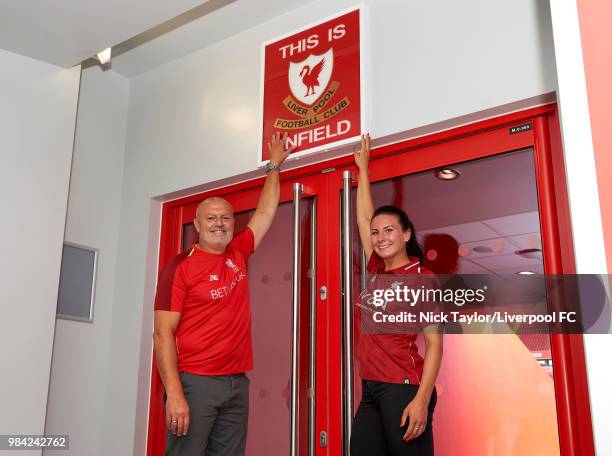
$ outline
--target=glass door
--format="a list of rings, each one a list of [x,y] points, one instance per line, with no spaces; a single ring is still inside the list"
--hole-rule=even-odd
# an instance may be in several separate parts
[[[511,125],[472,135],[464,135],[427,146],[401,149],[401,145],[373,151],[370,166],[374,207],[394,205],[404,209],[411,219],[424,254],[424,265],[437,274],[487,274],[491,275],[561,273],[563,266],[557,206],[561,200],[555,193],[554,171],[545,119],[538,118],[524,123],[521,134],[515,134]],[[572,400],[568,397],[567,348],[573,343],[581,349],[581,335],[445,334],[442,366],[436,385],[438,397],[433,426],[436,451],[440,454],[470,455],[475,454],[582,454],[577,445],[590,445],[573,439],[569,424],[573,420],[587,430],[591,424],[567,413]],[[342,261],[343,275],[352,267],[346,280],[352,300],[359,295],[365,283],[365,264],[354,214],[356,185],[353,181],[349,231],[343,229],[342,244],[350,247],[350,254]],[[350,363],[343,359],[343,452],[348,455],[347,443],[350,435],[348,403],[356,412],[361,395],[358,355]],[[341,331],[344,357],[359,351],[359,325],[353,325],[353,341],[345,323],[352,318],[345,306]],[[341,194],[342,178],[337,174],[335,189]],[[419,352],[424,353],[424,341],[420,335]],[[561,192],[562,181],[557,180],[557,192]],[[339,211],[339,219],[346,215]]]
[[[249,260],[248,269],[251,308],[254,369],[247,373],[250,380],[249,422],[246,453],[250,455],[262,455],[273,454],[299,456],[314,455],[315,448],[316,388],[316,276],[316,247],[317,194],[310,190],[314,179],[305,180],[309,188],[298,182],[282,183],[281,200],[272,227]],[[169,208],[164,221],[168,223],[167,253],[162,251],[161,263],[177,253],[191,248],[197,241],[197,234],[193,222],[197,204],[209,195],[199,195],[196,200]],[[235,234],[244,229],[254,212],[261,191],[260,187],[213,194],[224,198],[233,205],[235,216]],[[162,454],[165,447],[165,428],[161,420],[150,434],[150,454]],[[154,365],[151,405],[157,408],[150,415],[163,418],[163,403],[160,395],[162,386]],[[152,433],[156,439],[151,444]]]
[[[520,150],[461,163],[447,163],[442,174],[439,168],[376,182],[371,188],[375,207],[391,204],[404,209],[415,225],[416,235],[424,254],[424,266],[440,275],[465,274],[495,275],[503,278],[515,274],[544,274],[544,269],[533,148]],[[441,454],[467,455],[480,454],[527,454],[560,455],[550,337],[545,334],[445,334],[444,339],[444,357],[436,388],[438,399],[433,426],[436,450]],[[353,239],[352,254],[358,278],[365,273],[358,239]],[[355,294],[359,296],[362,280],[354,280]],[[425,352],[422,336],[416,341],[421,355]],[[356,370],[355,391],[361,388]]]
[[[358,328],[350,314],[361,288],[364,264],[354,220],[355,169],[351,155],[282,173],[280,210],[271,229],[249,263],[255,369],[252,373],[247,455],[348,456],[348,439],[361,394],[358,362],[354,356],[359,346]],[[506,274],[521,272],[573,273],[572,241],[565,192],[563,164],[555,106],[546,106],[379,148],[373,149],[370,170],[375,205],[394,204],[405,209],[416,225],[417,236],[425,250],[427,264],[434,272]],[[521,453],[571,456],[594,454],[582,335],[521,336],[511,335],[445,335],[444,357],[438,383],[438,400],[434,420],[434,439],[438,454],[518,454],[517,441]],[[197,203],[208,196],[222,196],[233,204],[236,215],[236,229],[245,226],[257,203],[263,178],[164,204],[160,251],[160,270],[176,254],[190,246],[195,238],[192,222]],[[148,455],[163,455],[165,435],[161,381],[153,364],[151,388]],[[457,172],[456,180],[440,178]]]

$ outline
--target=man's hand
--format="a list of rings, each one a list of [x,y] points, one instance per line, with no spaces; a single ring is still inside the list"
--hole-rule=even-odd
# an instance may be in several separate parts
[[[370,157],[370,133],[361,136],[361,147],[359,150],[355,149],[354,152],[354,157],[355,163],[358,168],[360,172],[368,170],[368,165]]]
[[[294,146],[287,148],[287,142],[288,136],[286,131],[282,137],[281,136],[280,132],[276,132],[272,137],[270,142],[268,143],[269,157],[270,163],[278,165],[282,164],[289,155],[291,153],[295,150],[296,146]]]
[[[181,393],[174,396],[168,396],[166,400],[166,421],[167,427],[174,435],[183,436],[187,434],[189,426],[189,406],[183,394]]]
[[[257,248],[260,243],[272,224],[278,206],[280,195],[280,179],[278,170],[275,172],[268,172],[261,192],[256,210],[254,214],[249,221],[248,226],[253,232],[254,238],[254,247]],[[295,150],[295,146],[287,148],[287,132],[282,137],[278,131],[272,137],[268,145],[270,163],[276,165],[281,165],[285,160],[289,154]]]

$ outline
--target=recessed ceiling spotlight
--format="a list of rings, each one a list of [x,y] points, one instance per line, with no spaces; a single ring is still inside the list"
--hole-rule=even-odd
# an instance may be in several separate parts
[[[100,62],[101,66],[106,64],[110,61],[111,57],[111,48],[109,47],[98,53],[97,52],[97,57]]]
[[[537,248],[529,248],[531,249],[526,249],[516,250],[514,253],[524,258],[531,259],[540,259],[542,250]]]
[[[532,275],[536,274],[535,272],[526,270],[527,271],[520,271],[515,274],[522,275]]]
[[[435,177],[441,180],[448,181],[455,180],[460,177],[460,172],[456,170],[449,168],[443,168],[445,169],[440,169],[435,171],[434,173]]]

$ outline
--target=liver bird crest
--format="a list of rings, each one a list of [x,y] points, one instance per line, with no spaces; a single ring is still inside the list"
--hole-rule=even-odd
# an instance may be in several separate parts
[[[315,87],[319,87],[319,76],[325,64],[325,58],[322,58],[318,63],[311,68],[309,65],[304,65],[300,73],[300,77],[302,77],[302,82],[307,88],[305,96],[313,95],[315,91]]]

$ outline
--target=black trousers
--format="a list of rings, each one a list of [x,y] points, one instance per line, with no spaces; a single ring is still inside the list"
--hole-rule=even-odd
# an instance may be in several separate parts
[[[419,386],[362,380],[363,391],[362,398],[354,420],[351,433],[350,450],[351,456],[432,456],[434,452],[432,421],[437,398],[435,388],[432,394],[429,406],[427,426],[424,432],[415,439],[405,442],[403,436],[409,423],[400,428],[401,417],[406,406],[415,396]]]

